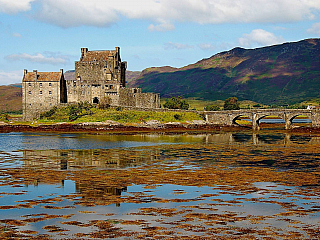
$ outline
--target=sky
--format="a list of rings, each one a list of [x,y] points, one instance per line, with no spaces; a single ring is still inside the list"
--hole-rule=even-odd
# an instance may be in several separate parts
[[[182,67],[221,52],[230,50],[236,47],[254,48],[320,37],[320,0],[111,0],[0,0],[0,85],[6,85],[21,82],[24,68],[30,71],[35,69],[41,72],[57,71],[61,69],[65,71],[74,69],[74,62],[79,60],[81,48],[85,47],[91,50],[113,50],[116,46],[120,47],[122,61],[128,61],[128,71],[140,71],[149,67],[165,66]]]

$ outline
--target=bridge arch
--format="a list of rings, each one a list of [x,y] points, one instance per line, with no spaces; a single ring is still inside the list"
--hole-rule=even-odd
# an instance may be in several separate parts
[[[313,122],[312,119],[312,114],[310,113],[294,113],[296,114],[292,114],[288,115],[288,123],[290,128],[293,124],[293,120],[299,116],[306,116],[311,122],[311,126]]]
[[[252,114],[241,113],[241,114],[234,115],[232,118],[232,124],[243,126],[244,125],[253,125],[251,124],[241,124],[236,121],[241,120],[241,118],[247,118],[251,120],[252,123]]]
[[[253,129],[255,130],[259,130],[260,128],[260,121],[264,118],[270,116],[275,116],[281,119],[285,122],[286,122],[286,118],[284,113],[271,111],[270,112],[258,113],[256,113],[253,119]]]

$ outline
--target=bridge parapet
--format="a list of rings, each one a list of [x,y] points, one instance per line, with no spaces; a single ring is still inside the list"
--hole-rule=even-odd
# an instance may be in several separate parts
[[[259,121],[263,118],[267,116],[277,116],[285,121],[285,129],[290,129],[292,125],[292,120],[296,117],[300,115],[305,115],[310,119],[312,123],[312,127],[320,127],[320,110],[294,109],[242,109],[240,110],[213,111],[206,111],[204,112],[206,119],[206,121],[214,124],[223,125],[232,125],[236,124],[237,119],[242,116],[247,116],[252,122],[252,126],[253,130],[259,130]]]

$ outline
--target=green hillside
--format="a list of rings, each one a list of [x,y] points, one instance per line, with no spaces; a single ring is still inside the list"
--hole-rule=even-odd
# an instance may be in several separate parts
[[[210,100],[225,99],[231,96],[235,96],[242,100],[249,100],[266,104],[291,104],[312,98],[316,98],[320,97],[320,39],[308,39],[302,41],[254,49],[235,48],[229,51],[220,53],[208,58],[182,68],[162,67],[145,69],[137,79],[130,82],[129,87],[140,87],[146,92],[160,92],[162,97],[180,96],[187,97],[195,97],[201,99]]]

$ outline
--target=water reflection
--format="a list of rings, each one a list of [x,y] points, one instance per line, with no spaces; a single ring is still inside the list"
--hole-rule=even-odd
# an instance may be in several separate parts
[[[28,168],[37,168],[63,170],[73,170],[90,167],[100,169],[112,169],[132,167],[136,167],[145,164],[149,164],[161,158],[160,150],[150,148],[146,151],[133,150],[132,148],[120,149],[81,149],[75,150],[71,149],[67,150],[22,150],[22,166]],[[159,141],[163,138],[166,142],[170,140],[175,143],[180,142],[184,144],[190,143],[223,144],[246,144],[261,145],[278,144],[282,146],[300,144],[320,144],[320,137],[305,135],[293,135],[289,133],[259,134],[247,132],[239,132],[237,133],[205,134],[184,136],[186,135],[168,136],[157,135],[148,136],[146,141],[150,141],[150,138]],[[17,166],[17,157],[13,163]],[[138,136],[129,136],[135,138]],[[137,138],[141,141],[140,137]],[[7,159],[9,157],[5,155]]]
[[[130,150],[119,150],[115,149],[111,150],[97,149],[92,149],[90,150],[23,150],[23,167],[28,168],[33,167],[46,169],[67,170],[73,170],[91,167],[99,169],[111,169],[133,167],[149,163],[158,159],[159,151],[155,150],[151,150],[142,152]]]
[[[98,181],[92,181],[90,182],[78,180],[75,184],[75,188],[76,192],[77,193],[81,194],[82,199],[77,201],[83,203],[85,202],[87,206],[90,203],[98,204],[105,203],[108,199],[109,201],[110,196],[121,196],[122,193],[127,191],[127,186],[119,187],[114,187],[106,186],[102,183]],[[120,208],[120,203],[116,201],[116,206]]]
[[[228,144],[237,143],[251,143],[255,145],[272,144],[290,145],[291,144],[316,144],[320,143],[320,137],[307,135],[294,135],[290,133],[278,133],[266,134],[260,133],[258,134],[250,132],[239,132],[235,133],[213,134],[206,135],[206,143],[214,143],[212,142],[221,143],[230,143]]]
[[[189,237],[195,239],[203,238],[216,239],[222,236],[227,239],[239,238],[248,239],[271,238],[276,236],[282,239],[316,239],[319,232],[320,207],[319,166],[320,156],[319,137],[305,134],[298,135],[281,132],[267,132],[262,131],[257,134],[246,131],[176,135],[163,135],[159,134],[120,136],[101,136],[77,134],[61,135],[54,135],[49,146],[57,146],[65,142],[70,149],[43,149],[50,134],[23,136],[22,150],[15,155],[4,151],[0,153],[0,238],[5,238],[10,235],[22,239],[33,238],[44,239],[49,236],[55,239],[106,239],[110,238],[129,239],[142,239],[157,238],[180,239]],[[88,149],[80,143],[95,142],[103,148]],[[36,139],[36,144],[26,148],[25,142],[31,142]],[[112,143],[112,139],[126,143]],[[14,165],[17,160],[21,161],[21,165]],[[84,149],[73,149],[82,145]],[[118,145],[127,147],[109,147]]]

